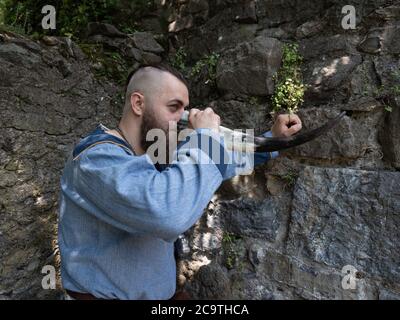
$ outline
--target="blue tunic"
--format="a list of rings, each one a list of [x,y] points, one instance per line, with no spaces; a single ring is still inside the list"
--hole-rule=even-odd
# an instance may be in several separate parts
[[[100,124],[97,128],[77,144],[67,162],[61,180],[58,237],[61,259],[61,272],[63,288],[78,292],[89,293],[99,298],[114,299],[169,299],[174,295],[176,287],[176,266],[174,254],[174,241],[198,220],[221,182],[272,158],[279,156],[277,152],[238,157],[237,152],[226,151],[222,137],[207,129],[197,129],[191,136],[206,138],[218,144],[225,158],[223,162],[213,161],[210,150],[203,145],[186,142],[179,145],[174,162],[168,166],[155,166],[147,154],[140,156],[135,155],[125,141],[106,133],[107,128]]]

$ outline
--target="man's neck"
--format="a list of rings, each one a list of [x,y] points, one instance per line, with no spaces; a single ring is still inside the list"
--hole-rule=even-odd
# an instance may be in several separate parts
[[[141,155],[145,154],[145,150],[142,147],[140,141],[140,125],[126,125],[128,124],[122,120],[124,119],[122,119],[119,124],[119,128],[123,133],[125,137],[128,142],[132,147],[133,148],[136,155]]]
[[[140,138],[140,125],[134,126],[130,125],[130,126],[126,124],[123,120],[121,120],[118,126],[121,131],[122,131],[123,135],[123,136],[116,130],[111,130],[106,133],[108,133],[118,137],[121,139],[126,140],[131,146],[136,155],[141,155],[145,154],[145,150],[141,147]]]

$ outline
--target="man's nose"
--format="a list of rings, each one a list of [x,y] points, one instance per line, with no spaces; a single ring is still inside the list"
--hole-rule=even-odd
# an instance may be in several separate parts
[[[181,120],[183,113],[184,115],[185,110],[183,109],[181,110],[178,112],[177,111],[177,115],[178,116],[174,117],[174,121],[179,122],[177,121]]]

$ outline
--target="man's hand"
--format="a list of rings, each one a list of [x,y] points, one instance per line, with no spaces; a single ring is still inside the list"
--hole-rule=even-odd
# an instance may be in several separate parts
[[[272,135],[274,137],[287,137],[291,136],[301,130],[302,126],[302,124],[300,118],[295,114],[280,114],[276,119],[274,124],[271,129]]]
[[[202,111],[194,108],[190,110],[189,115],[189,128],[197,129],[200,128],[208,128],[216,131],[219,132],[220,121],[220,117],[212,110],[213,109],[209,107]]]

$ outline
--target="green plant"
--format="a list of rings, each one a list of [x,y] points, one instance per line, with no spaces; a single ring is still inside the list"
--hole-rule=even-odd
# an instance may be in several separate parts
[[[3,25],[4,23],[4,1],[0,1],[0,25]]]
[[[384,110],[388,112],[392,112],[392,110],[393,110],[391,106],[387,105],[384,105]]]
[[[255,106],[259,104],[259,98],[254,96],[253,96],[249,98],[248,103],[253,106]]]
[[[400,95],[400,85],[394,85],[392,88],[392,93],[397,96],[398,95]]]
[[[400,97],[400,70],[397,69],[389,73],[388,82],[393,85],[385,85],[383,84],[377,87],[373,92],[373,96],[378,100],[382,102],[385,111],[390,112],[394,111],[392,105],[391,107],[391,102],[394,97]]]
[[[225,232],[223,236],[222,242],[223,246],[226,256],[225,265],[230,269],[232,269],[236,263],[238,259],[238,254],[236,250],[235,249],[235,245],[237,240],[241,239],[241,237],[234,234],[233,233]]]
[[[285,173],[279,176],[285,181],[286,185],[286,187],[292,187],[295,183],[298,177],[298,172],[297,172],[294,170],[291,169]]]
[[[127,68],[127,63],[121,55],[117,52],[106,51],[102,44],[93,44],[79,43],[80,47],[95,67],[95,75],[99,78],[107,78],[116,82],[122,85],[126,80],[126,78],[129,72]]]
[[[304,102],[304,94],[306,87],[303,83],[301,71],[301,67],[303,59],[299,53],[297,44],[285,44],[283,48],[283,52],[281,68],[278,71],[274,76],[275,86],[275,90],[272,98],[273,110],[275,112],[281,111],[283,109],[289,111],[289,113],[293,113],[297,111],[299,106]]]
[[[382,86],[377,87],[373,92],[374,97],[379,99],[380,98],[383,96],[386,90],[385,86],[384,85],[380,85]]]
[[[240,237],[235,235],[234,233],[226,232],[223,235],[223,240],[222,238],[223,243],[227,244],[231,244],[230,245],[234,243],[236,241],[234,240],[240,239]]]
[[[216,75],[216,69],[218,61],[220,55],[216,53],[212,53],[210,54],[205,56],[201,59],[195,63],[195,64],[192,68],[190,74],[191,77],[195,77],[201,73],[204,68],[206,68],[207,76],[207,78],[204,84],[215,83]]]
[[[125,26],[120,30],[123,32],[127,34],[132,34],[139,31],[139,29],[135,26]]]
[[[78,39],[83,35],[89,22],[98,22],[111,23],[124,32],[131,32],[137,30],[137,25],[142,15],[153,10],[156,2],[152,0],[137,0],[133,1],[119,0],[83,0],[78,2],[71,0],[57,0],[49,2],[45,0],[25,0],[21,1],[11,0],[2,0],[0,3],[0,11],[3,16],[4,23],[15,27],[17,26],[27,34],[31,34],[34,32],[41,34],[48,34],[62,36],[67,36]],[[41,24],[42,19],[44,15],[41,12],[42,7],[47,4],[52,4],[56,10],[56,30],[43,30]]]
[[[92,44],[80,43],[79,45],[81,49],[86,55],[89,59],[90,60],[94,63],[98,62],[100,56],[102,51],[103,51],[103,47],[102,44]]]
[[[186,62],[187,54],[184,48],[182,47],[178,49],[175,54],[170,60],[171,65],[177,69],[181,70],[179,71],[184,71],[186,68]]]
[[[390,96],[399,96],[400,94],[400,85],[396,85],[390,86],[381,85],[374,90],[373,93],[374,96],[379,99],[380,98]]]

